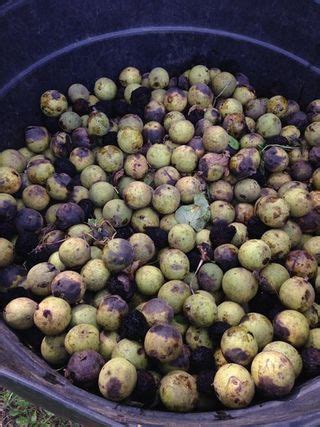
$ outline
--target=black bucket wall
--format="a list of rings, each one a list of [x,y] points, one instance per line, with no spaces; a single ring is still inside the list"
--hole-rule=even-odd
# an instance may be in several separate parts
[[[39,101],[41,93],[48,89],[66,90],[73,81],[89,84],[104,75],[115,77],[124,66],[133,65],[144,71],[160,65],[171,71],[180,71],[194,64],[201,63],[247,74],[260,95],[280,93],[303,104],[320,96],[320,1],[299,0],[263,1],[241,0],[206,1],[198,0],[180,1],[70,0],[66,1],[14,0],[1,3],[0,8],[0,111],[1,115],[0,148],[17,147],[23,145],[23,134],[26,126],[41,124]],[[320,412],[320,379],[314,379],[297,388],[287,399],[263,403],[244,410],[182,414],[143,410],[113,403],[73,386],[22,345],[13,333],[0,320],[0,384],[16,391],[23,396],[62,415],[92,426],[109,425],[115,426],[126,425],[208,425],[217,424],[222,426],[243,425],[317,425]]]

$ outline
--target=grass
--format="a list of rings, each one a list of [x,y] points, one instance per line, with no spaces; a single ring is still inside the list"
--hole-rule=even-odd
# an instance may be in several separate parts
[[[80,424],[74,423],[58,417],[46,410],[36,406],[23,399],[16,394],[7,390],[0,389],[0,427],[21,427],[19,426],[27,427],[81,427]]]

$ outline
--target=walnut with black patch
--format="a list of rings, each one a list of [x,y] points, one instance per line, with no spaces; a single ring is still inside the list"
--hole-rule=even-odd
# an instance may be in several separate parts
[[[280,397],[289,394],[294,385],[295,379],[295,375],[293,367],[288,358],[283,354],[277,351],[263,351],[254,358],[251,368],[251,374],[255,384],[263,393],[273,397]]]
[[[102,368],[100,372],[98,381],[101,394],[106,398],[113,401],[121,401],[131,394],[137,382],[137,375],[136,368],[127,360],[121,357],[116,357],[107,362]]]
[[[223,335],[221,341],[221,349],[226,359],[231,362],[239,364],[245,366],[249,365],[258,352],[258,345],[252,333],[249,332],[246,327],[242,326],[235,326],[226,330]]]

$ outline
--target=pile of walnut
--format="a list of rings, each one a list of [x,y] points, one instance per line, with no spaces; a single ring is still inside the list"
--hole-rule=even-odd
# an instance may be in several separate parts
[[[246,77],[197,65],[178,76],[170,76],[165,69],[158,67],[143,75],[134,67],[122,69],[117,82],[105,77],[96,80],[92,92],[79,82],[69,87],[67,97],[55,89],[46,91],[39,99],[44,121],[26,129],[24,147],[18,150],[6,149],[0,155],[0,286],[4,320],[24,342],[55,368],[64,368],[63,373],[76,385],[101,394],[108,399],[142,407],[157,407],[180,412],[245,407],[255,398],[278,398],[290,393],[298,376],[308,378],[320,374],[320,317],[318,264],[320,260],[320,99],[310,102],[304,113],[296,102],[279,95],[260,99]]]

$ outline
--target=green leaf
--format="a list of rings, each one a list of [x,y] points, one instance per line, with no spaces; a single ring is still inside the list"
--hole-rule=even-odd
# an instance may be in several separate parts
[[[32,423],[36,423],[37,421],[37,415],[36,411],[34,411],[31,417],[31,421]]]
[[[201,217],[201,211],[200,207],[194,204],[192,205],[188,205],[179,207],[175,213],[175,217],[177,221],[177,222],[182,223],[189,224],[193,221],[195,221],[200,215]]]
[[[178,314],[174,316],[174,319],[176,322],[181,324],[184,325],[186,324],[186,320],[185,317],[184,317],[180,314]]]
[[[239,142],[233,137],[229,135],[229,141],[228,145],[232,148],[236,150],[239,150],[240,146]]]
[[[9,411],[9,415],[12,417],[15,417],[19,415],[21,412],[19,409],[12,409]]]
[[[207,222],[206,218],[202,217],[200,217],[191,224],[190,225],[195,229],[193,230],[197,231],[197,232],[202,230],[205,226]]]
[[[28,408],[30,405],[30,403],[22,399],[20,399],[20,400],[16,402],[17,406],[19,406],[21,408]]]
[[[153,183],[154,179],[154,173],[150,173],[150,172],[146,174],[143,180],[144,183],[148,185],[151,185]]]
[[[182,206],[175,211],[175,217],[178,223],[188,224],[193,227],[195,231],[199,231],[204,228],[210,217],[209,205],[207,200],[204,194],[200,193],[194,197],[195,204]]]
[[[21,416],[15,420],[18,425],[21,426],[27,426],[29,425],[29,421],[28,417],[22,416]]]
[[[194,196],[194,203],[199,206],[202,207],[208,208],[209,206],[209,204],[204,194],[205,193],[199,193]]]
[[[199,206],[201,209],[201,217],[202,221],[208,222],[210,219],[210,215],[209,204],[207,198],[206,198],[204,193],[200,193],[195,196],[194,199],[195,204]]]
[[[203,208],[201,208],[202,218],[206,221],[204,222],[208,222],[209,221],[211,216],[209,207],[205,209]]]

